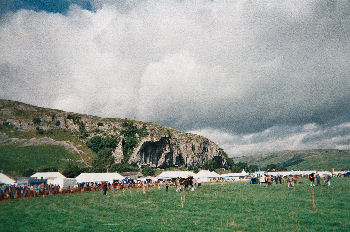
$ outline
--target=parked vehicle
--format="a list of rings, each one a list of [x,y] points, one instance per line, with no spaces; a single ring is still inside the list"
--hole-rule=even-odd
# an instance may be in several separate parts
[[[346,172],[348,173],[343,174],[344,177],[350,177],[350,172]]]
[[[260,179],[256,177],[252,177],[254,178],[251,178],[250,183],[251,184],[260,184]]]

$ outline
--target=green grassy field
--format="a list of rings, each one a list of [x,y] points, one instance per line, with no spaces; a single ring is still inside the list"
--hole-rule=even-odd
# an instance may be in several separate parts
[[[0,145],[0,169],[5,173],[11,176],[19,176],[29,167],[35,170],[39,168],[50,167],[55,167],[59,169],[63,168],[66,164],[68,159],[76,160],[79,156],[77,154],[73,154],[69,152],[62,147],[58,146],[49,145],[27,146],[23,146],[11,144],[9,145]]]
[[[246,183],[238,183],[205,185],[194,192],[186,192],[186,201],[183,208],[181,207],[180,194],[175,192],[173,187],[167,192],[163,189],[150,189],[144,195],[141,190],[121,191],[109,191],[105,197],[101,192],[70,194],[66,195],[50,196],[6,202],[0,202],[0,231],[350,231],[350,179],[343,179],[335,179],[331,188],[324,186],[315,187],[316,211],[312,211],[311,188],[306,180],[292,189],[288,189],[286,185],[274,185],[268,188],[263,185],[250,185]]]

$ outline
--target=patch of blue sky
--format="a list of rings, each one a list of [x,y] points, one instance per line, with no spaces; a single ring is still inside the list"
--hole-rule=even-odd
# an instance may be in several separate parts
[[[18,11],[23,9],[37,11],[35,12],[45,11],[49,13],[57,13],[66,14],[70,7],[70,6],[74,4],[80,7],[80,8],[92,11],[94,10],[93,6],[89,0],[0,0],[0,15],[4,15],[4,14],[13,12],[14,13]]]

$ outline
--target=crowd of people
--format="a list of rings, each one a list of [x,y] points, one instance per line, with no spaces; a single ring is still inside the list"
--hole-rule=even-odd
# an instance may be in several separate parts
[[[157,182],[151,181],[137,181],[139,182],[131,181],[126,182],[120,181],[116,181],[111,184],[108,182],[102,182],[96,183],[92,182],[86,183],[80,183],[74,186],[68,186],[64,188],[62,186],[43,183],[31,185],[0,185],[0,201],[15,199],[28,198],[60,194],[75,193],[87,192],[102,191],[105,196],[108,190],[127,190],[136,188],[141,189],[156,187],[160,188],[162,185],[168,192],[169,186],[175,186],[176,191],[178,192],[184,189],[193,191],[202,184],[191,177],[189,178],[178,178],[167,181],[161,181]],[[268,187],[273,183],[278,184],[282,184],[286,183],[289,188],[295,186],[301,178],[308,178],[310,182],[310,186],[320,186],[322,181],[320,175],[316,173],[313,173],[305,177],[297,176],[278,176],[266,175],[264,180]],[[325,185],[331,186],[331,182],[332,176],[327,175],[323,177]]]
[[[0,201],[16,199],[27,198],[60,194],[75,193],[87,192],[102,191],[105,195],[108,190],[118,190],[140,188],[149,188],[162,185],[166,185],[165,183],[147,182],[142,182],[134,183],[136,182],[127,183],[116,181],[111,184],[107,182],[95,183],[94,182],[77,184],[76,186],[68,186],[64,189],[62,186],[43,183],[39,185],[4,185],[0,185]],[[171,184],[166,183],[170,186]]]
[[[293,187],[295,186],[301,178],[308,178],[310,182],[310,186],[318,186],[322,185],[321,182],[321,176],[317,173],[311,173],[310,175],[306,176],[295,176],[291,175],[287,176],[278,176],[266,175],[265,178],[265,184],[266,182],[267,186],[271,186],[274,181],[275,183],[276,184],[280,184],[287,183],[288,188]],[[328,186],[331,186],[331,180],[332,176],[331,175],[328,175],[324,176],[324,184]],[[316,179],[316,183],[315,185],[315,181]]]
[[[67,191],[63,190],[60,190],[60,187],[55,185],[49,185],[41,184],[39,185],[1,185],[0,188],[0,201],[7,200],[22,198],[28,198],[40,196],[51,195],[60,193],[64,193]]]
[[[309,175],[310,185],[311,186],[320,186],[321,184],[321,178],[319,174],[311,173],[313,174]],[[332,179],[331,175],[327,175],[324,177],[324,181],[325,185],[330,186],[331,186],[331,177]],[[316,181],[316,185],[315,184],[315,179]]]

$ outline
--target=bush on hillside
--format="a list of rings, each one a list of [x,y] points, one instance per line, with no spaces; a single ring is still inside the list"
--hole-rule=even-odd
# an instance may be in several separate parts
[[[151,176],[155,175],[155,171],[150,167],[146,166],[146,167],[142,169],[142,172],[143,176]]]
[[[203,168],[211,171],[214,171],[216,169],[225,167],[223,165],[224,161],[222,157],[220,156],[214,156],[212,160],[210,160],[206,161],[203,165]]]
[[[73,178],[77,177],[81,172],[82,174],[82,170],[79,167],[75,162],[69,162],[65,168],[63,169],[62,173],[65,177],[69,178]]]
[[[102,147],[102,137],[100,136],[95,136],[93,137],[87,141],[86,145],[93,151],[97,153]]]
[[[42,135],[45,134],[45,130],[39,127],[36,128],[38,134]]]
[[[95,136],[90,139],[86,143],[89,148],[96,153],[97,153],[101,150],[108,148],[113,150],[117,147],[120,140],[118,137],[114,136],[109,136],[102,138],[104,137],[99,136]]]
[[[141,128],[139,128],[133,124],[134,123],[128,121],[125,119],[122,125],[124,129],[120,131],[120,134],[124,137],[122,145],[123,155],[124,156],[122,162],[124,163],[128,162],[129,159],[136,146],[137,146],[141,138],[147,136],[147,130],[145,126]]]
[[[35,170],[33,168],[29,168],[21,171],[21,175],[25,177],[29,177],[35,173]]]
[[[198,173],[199,172],[199,168],[195,166],[188,166],[188,170],[191,171],[195,172],[193,173]]]
[[[208,160],[210,161],[206,161],[203,165],[203,169],[210,170],[208,171],[213,171],[217,168],[217,164],[215,160]]]
[[[103,149],[98,151],[97,156],[93,159],[92,166],[94,171],[97,172],[106,172],[108,169],[109,171],[111,167],[114,162],[114,158],[112,154],[112,149],[110,148],[105,148]]]
[[[41,121],[42,120],[38,117],[34,118],[33,119],[33,123],[37,125],[40,125]]]
[[[185,164],[184,158],[183,158],[182,154],[179,154],[176,158],[175,163],[176,165],[181,166]]]
[[[125,163],[114,163],[111,167],[110,171],[113,172],[134,172],[139,171],[139,169],[137,165],[138,164],[132,163],[133,164]]]
[[[73,123],[76,124],[80,122],[81,118],[81,116],[73,114],[68,114],[67,119],[73,120]]]

